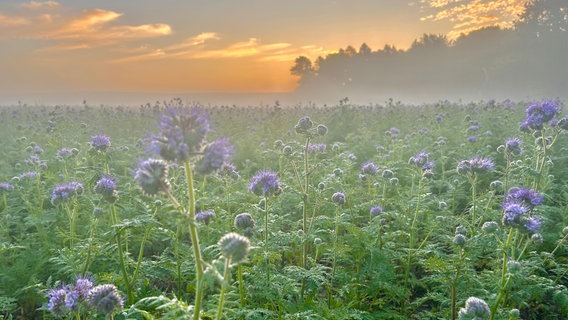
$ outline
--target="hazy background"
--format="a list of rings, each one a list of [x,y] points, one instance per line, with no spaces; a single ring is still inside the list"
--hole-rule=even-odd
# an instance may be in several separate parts
[[[0,104],[83,104],[138,105],[177,97],[206,104],[251,105],[265,104],[334,103],[346,98],[355,103],[381,103],[390,98],[404,102],[419,103],[444,99],[470,101],[497,99],[530,100],[544,97],[565,99],[568,85],[568,0],[437,0],[275,1],[232,0],[202,1],[99,0],[22,1],[6,0],[0,3]]]

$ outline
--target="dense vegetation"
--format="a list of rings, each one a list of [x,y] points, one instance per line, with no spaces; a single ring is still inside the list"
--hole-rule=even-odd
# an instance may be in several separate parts
[[[202,319],[434,319],[568,319],[567,203],[567,122],[560,101],[451,103],[412,106],[389,101],[384,105],[355,106],[346,99],[334,107],[301,106],[213,107],[186,106],[179,100],[137,108],[77,106],[33,107],[14,106],[0,108],[1,155],[0,171],[0,319],[100,318],[129,319],[187,319],[199,314]]]

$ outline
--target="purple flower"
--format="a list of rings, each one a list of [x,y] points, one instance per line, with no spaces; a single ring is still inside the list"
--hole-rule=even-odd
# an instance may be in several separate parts
[[[519,137],[512,137],[514,138],[510,138],[505,141],[505,152],[510,155],[513,156],[521,155],[522,151],[521,145],[522,143]]]
[[[36,171],[30,171],[22,173],[17,177],[20,180],[30,180],[38,178],[41,175]]]
[[[341,192],[337,192],[332,195],[331,200],[338,205],[342,205],[346,202],[345,195],[345,194]]]
[[[207,226],[211,220],[215,217],[215,212],[212,210],[207,210],[205,211],[198,211],[195,215],[195,219],[196,221],[205,223]]]
[[[373,162],[365,162],[361,167],[362,172],[365,174],[374,175],[378,173],[379,169],[379,167]]]
[[[376,217],[378,215],[383,212],[383,210],[382,206],[378,205],[370,208],[370,213],[372,217]]]
[[[93,287],[93,282],[90,276],[83,277],[79,276],[76,279],[75,288],[74,286],[74,291],[79,299],[85,299],[87,298],[90,291]]]
[[[197,171],[203,174],[208,174],[212,172],[221,168],[227,162],[234,151],[234,147],[230,143],[228,138],[225,137],[218,139],[206,146],[203,156],[200,160],[196,166]]]
[[[94,188],[94,192],[103,196],[104,199],[112,203],[116,201],[118,197],[118,193],[116,189],[116,178],[107,174],[103,174],[100,179],[96,183]]]
[[[166,161],[155,159],[149,159],[142,162],[137,170],[136,170],[134,178],[137,182],[144,194],[151,195],[155,195],[161,191],[167,191],[169,188],[169,181],[167,180],[168,174],[168,167]]]
[[[282,191],[280,180],[275,172],[268,170],[263,170],[265,171],[260,171],[251,178],[249,186],[249,190],[258,196],[264,196],[266,197],[274,195],[279,195]]]
[[[309,144],[308,147],[308,153],[323,152],[325,152],[327,147],[327,145],[325,144]]]
[[[103,134],[98,134],[96,135],[91,137],[91,145],[94,150],[103,152],[107,150],[111,145],[111,138]]]
[[[62,158],[66,158],[71,156],[75,153],[73,153],[73,149],[69,148],[61,148],[56,152],[56,156]]]
[[[523,225],[526,231],[534,233],[539,231],[541,226],[541,222],[539,218],[535,216],[530,216],[532,217],[528,217],[524,222],[524,225]]]
[[[83,191],[83,186],[80,182],[72,181],[70,182],[56,185],[52,191],[51,202],[53,205],[57,205],[61,203],[65,202],[71,198],[82,193]]]
[[[528,208],[531,209],[543,203],[543,196],[534,190],[523,187],[515,187],[510,189],[505,199],[505,203],[519,203],[524,205]]]
[[[47,294],[48,301],[47,308],[50,311],[57,317],[63,317],[69,313],[72,309],[76,307],[78,298],[77,293],[73,292],[69,286],[63,285],[59,287],[54,289],[50,289]]]
[[[467,141],[471,143],[474,143],[478,141],[478,140],[477,136],[471,136],[467,138]]]
[[[191,109],[183,108],[168,108],[167,113],[163,114],[160,123],[160,134],[152,137],[151,146],[151,150],[166,160],[184,162],[188,160],[192,154],[200,152],[205,138],[205,134],[210,130],[208,117],[202,109],[196,108]]]
[[[543,128],[544,124],[550,121],[559,113],[560,109],[560,103],[555,100],[544,100],[538,103],[533,103],[529,105],[525,111],[525,118],[520,127],[522,131],[527,131],[528,129],[539,130]]]
[[[471,174],[480,174],[495,170],[494,169],[494,162],[490,159],[483,157],[476,156],[469,160],[463,160],[458,163],[457,168],[457,172],[462,175]]]
[[[415,165],[419,167],[422,167],[428,162],[430,154],[426,152],[422,151],[409,159],[409,164],[411,164]]]
[[[0,182],[0,193],[6,192],[8,191],[12,191],[14,190],[14,186],[11,184],[7,182]]]
[[[115,286],[111,284],[103,284],[95,287],[91,289],[87,298],[89,305],[97,310],[97,312],[102,313],[107,315],[122,309],[123,305],[123,300]]]

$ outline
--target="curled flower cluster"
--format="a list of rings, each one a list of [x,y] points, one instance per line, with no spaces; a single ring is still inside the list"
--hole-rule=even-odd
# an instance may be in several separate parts
[[[542,204],[544,197],[534,190],[526,188],[513,188],[509,190],[503,204],[503,214],[502,223],[509,226],[520,229],[524,231],[533,233],[538,232],[541,226],[541,222],[539,218],[531,214],[531,211],[537,206]]]
[[[83,191],[83,186],[80,182],[73,181],[63,184],[59,184],[54,187],[52,191],[51,202],[53,205],[57,205],[61,203],[65,202],[70,199],[74,196],[81,194]]]
[[[215,212],[212,210],[208,210],[204,211],[198,211],[195,215],[195,219],[197,222],[201,222],[207,225],[208,225],[213,218],[215,218]]]
[[[378,205],[377,205],[370,208],[370,214],[372,217],[376,217],[377,216],[381,213],[383,212],[383,210],[382,206]]]
[[[100,178],[95,185],[94,190],[95,193],[102,195],[105,200],[113,204],[118,198],[118,193],[116,189],[116,179],[109,175],[103,174]]]
[[[296,133],[305,135],[310,136],[322,136],[327,135],[328,129],[325,125],[321,124],[317,125],[313,130],[314,123],[309,116],[305,116],[300,118],[294,128]]]
[[[154,159],[149,159],[142,162],[139,167],[136,171],[134,177],[143,192],[148,195],[155,195],[161,191],[167,191],[169,188],[169,183],[167,179],[168,173],[168,167],[166,162],[162,160]]]
[[[208,117],[203,110],[196,108],[191,109],[183,108],[168,108],[167,113],[163,114],[160,123],[160,134],[156,135],[151,138],[151,151],[159,155],[164,159],[168,161],[175,161],[184,162],[188,160],[192,154],[195,154],[201,151],[204,141],[206,133],[210,130]]]
[[[255,225],[255,221],[254,220],[250,214],[245,212],[246,213],[241,213],[234,217],[234,227],[239,230],[243,232],[243,233],[246,237],[251,238],[253,234],[253,229]]]
[[[206,146],[202,157],[195,167],[197,171],[203,174],[208,174],[217,170],[221,169],[225,163],[229,162],[229,158],[233,153],[235,148],[231,144],[228,138],[223,137],[216,140],[210,144]]]
[[[520,138],[516,137],[514,137],[506,140],[504,145],[506,154],[513,156],[517,156],[521,154],[522,154],[521,142]]]
[[[248,238],[240,235],[236,233],[230,233],[225,235],[219,240],[218,245],[220,251],[225,258],[230,260],[232,264],[237,264],[245,261],[247,257],[249,252],[250,242]]]
[[[327,148],[327,145],[322,143],[323,144],[309,144],[308,147],[308,152],[311,153],[321,152],[325,152]]]
[[[525,118],[520,127],[521,131],[539,130],[543,129],[544,125],[550,121],[559,113],[560,109],[560,105],[558,101],[554,100],[544,100],[537,103],[533,103],[529,105],[525,111]]]
[[[379,171],[379,167],[373,162],[366,162],[361,166],[361,170],[363,173],[364,174],[370,175],[374,175],[378,173]]]
[[[460,320],[477,320],[488,319],[490,316],[490,309],[488,305],[484,300],[474,297],[469,297],[465,303],[465,308],[461,308],[458,315]]]
[[[332,195],[331,199],[334,203],[338,205],[342,205],[345,204],[346,200],[345,198],[345,194],[341,192],[337,192]]]
[[[457,168],[457,172],[462,175],[473,174],[483,174],[494,170],[494,162],[490,159],[483,157],[476,156],[469,160],[463,160],[458,163]]]
[[[267,197],[275,195],[279,195],[282,191],[280,180],[278,176],[275,172],[268,170],[263,170],[265,171],[260,171],[251,178],[249,186],[249,190],[258,196],[263,196]]]
[[[91,146],[95,151],[99,151],[103,152],[108,150],[107,149],[111,146],[111,138],[103,134],[98,134],[96,135],[91,137]]]
[[[0,194],[4,192],[11,191],[15,190],[14,189],[14,186],[11,184],[7,182],[0,182]]]
[[[77,277],[74,286],[65,284],[53,289],[50,289],[47,294],[48,301],[46,308],[58,317],[63,317],[76,310],[81,306],[92,308],[98,312],[108,315],[122,308],[123,304],[123,300],[115,286],[110,284],[94,286],[92,278],[88,277]]]

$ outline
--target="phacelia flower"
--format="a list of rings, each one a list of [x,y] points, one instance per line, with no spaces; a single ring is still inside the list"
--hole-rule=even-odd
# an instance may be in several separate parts
[[[47,294],[48,302],[46,307],[50,311],[57,317],[63,317],[71,311],[75,306],[75,300],[73,296],[72,292],[68,286],[61,286],[61,287],[49,290]]]
[[[453,239],[453,243],[457,245],[458,246],[462,247],[466,244],[467,240],[466,236],[462,234],[455,234],[454,238]]]
[[[136,170],[134,178],[137,182],[143,192],[148,195],[156,195],[158,192],[168,190],[169,188],[169,183],[167,179],[168,173],[168,167],[166,162],[162,160],[154,159],[149,159],[142,162],[137,170]]]
[[[166,160],[184,162],[188,160],[192,154],[195,154],[201,151],[206,133],[210,130],[208,117],[202,109],[195,108],[191,109],[183,108],[168,108],[167,112],[162,115],[160,126],[160,134],[152,137],[151,144],[151,150]]]
[[[361,169],[364,174],[373,175],[377,174],[379,170],[379,167],[373,162],[365,162],[361,167]]]
[[[118,197],[118,193],[116,189],[116,185],[115,178],[109,175],[103,174],[100,178],[95,185],[94,190],[95,193],[102,195],[104,199],[112,203],[116,201]]]
[[[98,312],[107,315],[117,311],[121,310],[123,306],[123,300],[120,294],[115,286],[111,284],[105,284],[103,285],[99,285],[91,289],[87,298],[88,304],[92,307]]]
[[[241,213],[237,215],[236,214],[234,221],[234,225],[236,229],[241,230],[245,230],[245,229],[254,227],[255,223],[254,219],[252,217],[249,213]]]
[[[327,148],[327,145],[325,144],[309,144],[308,147],[308,153],[325,152]]]
[[[465,308],[461,308],[458,315],[460,320],[477,320],[488,319],[490,315],[490,309],[488,305],[484,300],[474,297],[469,297],[465,303]]]
[[[198,222],[203,222],[204,224],[208,225],[211,220],[215,217],[215,212],[212,210],[208,210],[204,211],[198,211],[195,215],[195,220]]]
[[[61,148],[56,152],[56,156],[60,158],[68,158],[76,154],[75,151],[78,153],[78,151],[77,149],[65,148]]]
[[[535,190],[522,187],[515,187],[510,189],[505,199],[505,203],[519,203],[525,205],[529,210],[543,203],[543,196]]]
[[[568,115],[566,115],[558,121],[557,126],[563,130],[568,130]]]
[[[502,220],[503,224],[516,228],[519,228],[523,231],[529,232],[531,233],[538,232],[541,226],[541,222],[539,218],[530,214],[532,209],[536,206],[542,204],[543,198],[539,193],[531,189],[523,188],[511,188],[504,201],[503,206],[503,216]]]
[[[196,170],[200,173],[204,174],[208,174],[212,172],[221,168],[227,162],[234,151],[234,146],[230,142],[228,138],[224,137],[216,140],[210,144],[206,146],[202,157],[199,161],[196,166]]]
[[[70,182],[56,185],[52,191],[51,202],[53,205],[57,205],[61,203],[65,202],[71,198],[82,193],[83,191],[83,186],[80,182],[72,181]]]
[[[88,276],[84,277],[80,276],[76,278],[76,280],[74,290],[74,291],[77,295],[79,299],[87,299],[88,296],[90,291],[93,287],[93,283],[91,278]]]
[[[377,216],[381,213],[383,212],[383,210],[382,206],[378,205],[377,205],[370,208],[370,214],[372,217],[376,217]]]
[[[515,156],[519,155],[522,153],[521,142],[520,138],[516,137],[512,137],[514,138],[510,138],[505,141],[505,151],[508,155]]]
[[[422,151],[409,159],[409,164],[412,164],[419,167],[423,167],[429,160],[429,158],[430,154],[426,152]]]
[[[341,192],[337,192],[332,195],[331,199],[335,204],[340,205],[344,204],[346,202],[345,195],[345,194]]]
[[[275,195],[279,195],[282,191],[280,180],[275,172],[268,170],[263,170],[265,171],[260,171],[251,178],[249,186],[249,190],[258,196],[264,196],[266,197]]]
[[[311,129],[313,125],[313,123],[309,116],[305,116],[298,120],[298,122],[295,126],[294,128],[297,133],[307,133],[309,129]]]
[[[14,186],[11,184],[7,182],[0,182],[0,194],[4,192],[12,191],[14,190]]]
[[[457,172],[462,175],[471,174],[482,174],[494,170],[494,162],[490,159],[484,157],[480,157],[476,156],[469,160],[463,160],[458,163],[457,168]]]
[[[111,146],[111,138],[103,134],[98,134],[91,137],[91,145],[94,150],[103,152],[108,150],[107,149]]]
[[[550,121],[558,114],[560,110],[560,106],[558,101],[554,100],[544,100],[537,103],[533,103],[529,105],[525,111],[525,118],[520,127],[521,131],[528,131],[528,129],[537,130],[541,130],[546,123]]]
[[[248,238],[240,235],[236,233],[228,233],[221,238],[218,243],[218,247],[223,256],[231,261],[231,263],[236,264],[243,262],[247,257],[249,252],[250,242]]]

